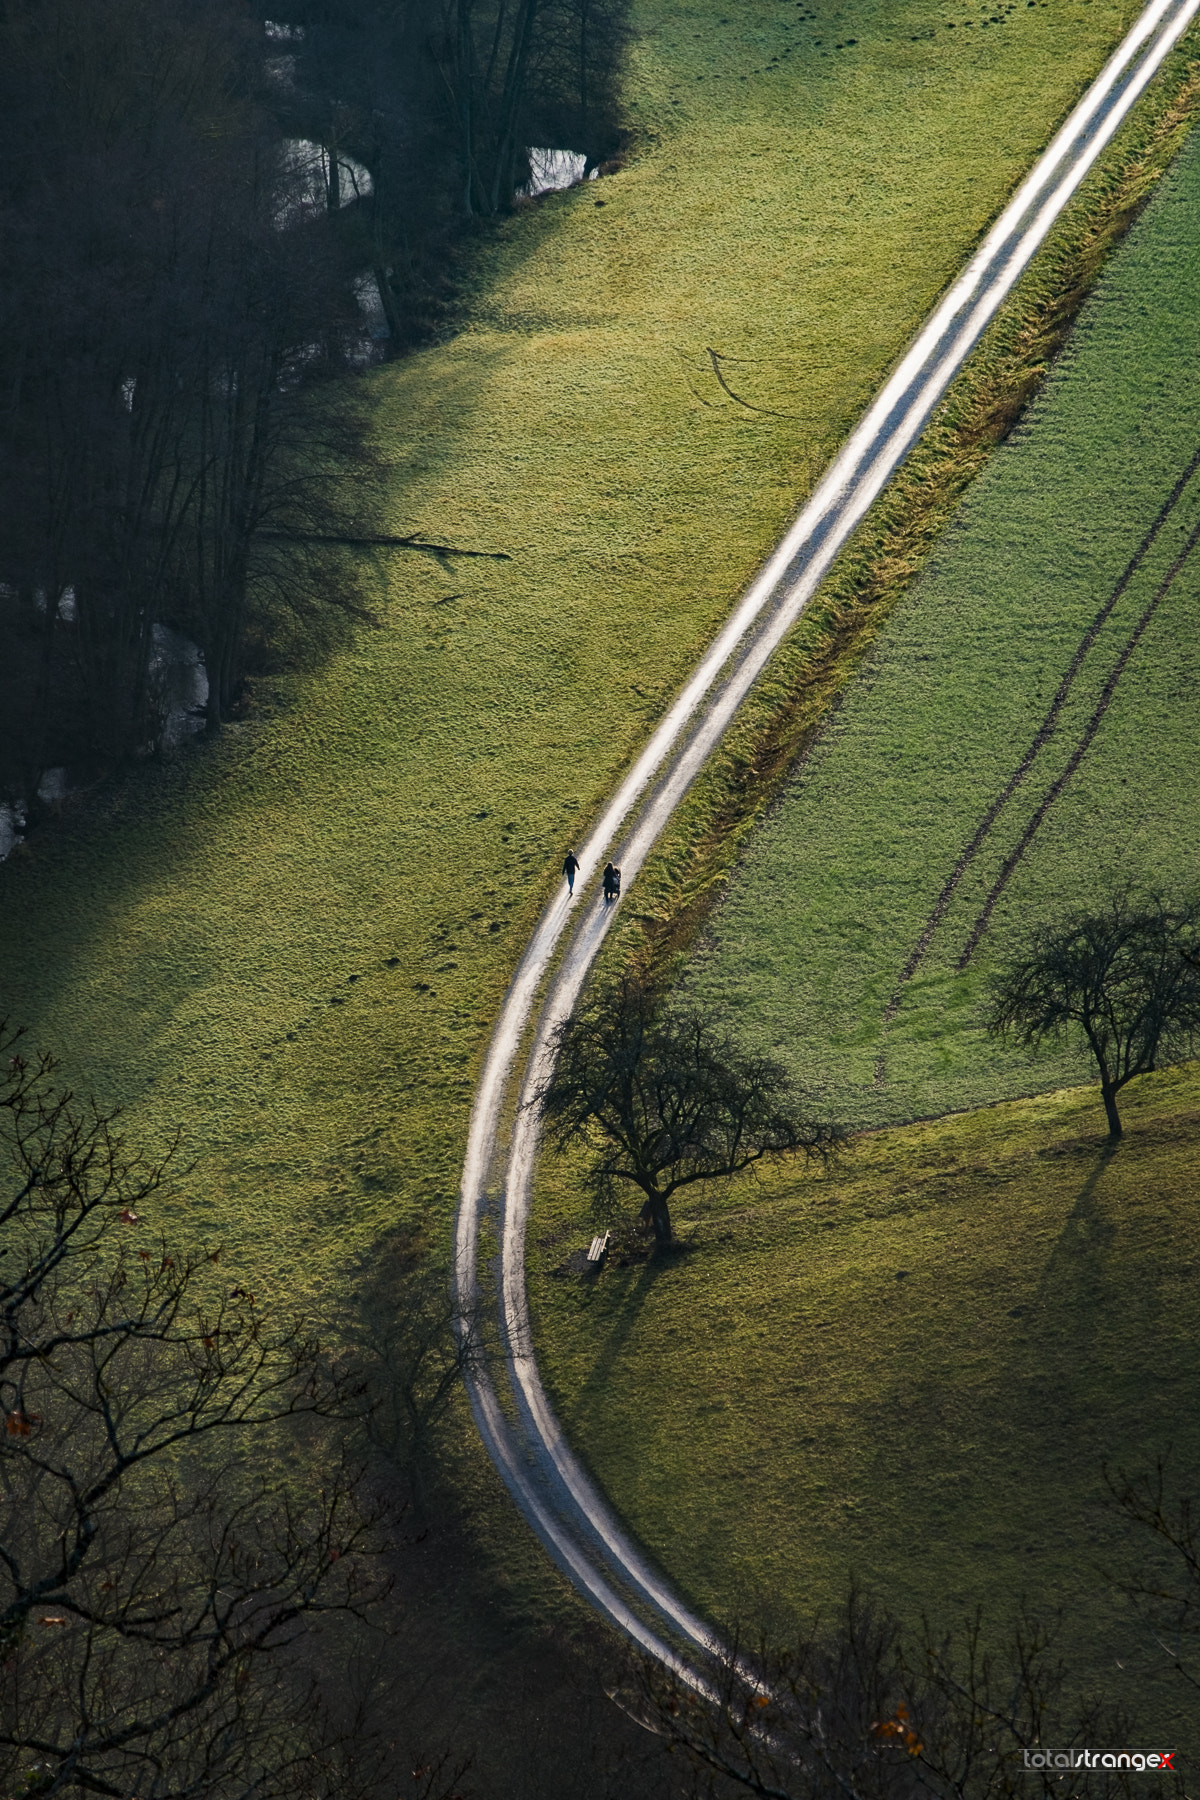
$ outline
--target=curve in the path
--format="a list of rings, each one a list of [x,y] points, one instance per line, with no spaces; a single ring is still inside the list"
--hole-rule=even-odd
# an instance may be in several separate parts
[[[571,1011],[615,910],[598,904],[594,875],[614,849],[627,886],[640,871],[656,840],[778,644],[800,615],[832,563],[922,431],[959,369],[1087,173],[1200,8],[1200,0],[1152,0],[1018,190],[961,275],[953,283],[650,739],[581,850],[575,899],[563,892],[547,907],[521,960],[488,1049],[473,1108],[456,1227],[454,1282],[459,1305],[465,1314],[477,1304],[481,1228],[487,1218],[499,1221],[503,1394],[491,1363],[473,1368],[467,1385],[483,1442],[521,1511],[564,1573],[599,1612],[649,1652],[687,1675],[689,1655],[718,1648],[712,1630],[687,1607],[629,1537],[566,1440],[543,1389],[532,1348],[524,1279],[524,1243],[538,1135],[537,1111],[527,1102],[548,1069],[552,1029]],[[553,968],[520,1086],[513,1080],[539,994]],[[501,1154],[501,1128],[516,1104],[507,1156]],[[572,920],[578,921],[556,969],[554,963]]]

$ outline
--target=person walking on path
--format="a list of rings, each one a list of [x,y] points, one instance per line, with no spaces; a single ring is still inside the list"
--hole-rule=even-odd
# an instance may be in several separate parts
[[[620,891],[620,872],[610,861],[606,864],[603,874],[603,889],[605,905],[609,904],[616,898]]]
[[[567,880],[569,893],[573,895],[573,886],[575,875],[580,866],[573,851],[568,851],[563,867],[563,872]]]

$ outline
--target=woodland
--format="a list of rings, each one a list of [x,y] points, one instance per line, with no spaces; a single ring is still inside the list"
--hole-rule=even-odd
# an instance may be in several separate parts
[[[214,734],[238,707],[247,675],[284,657],[293,618],[329,608],[362,613],[352,574],[320,551],[370,530],[337,496],[353,487],[356,513],[370,487],[354,375],[449,327],[457,267],[471,239],[515,205],[530,176],[529,145],[570,146],[594,167],[616,146],[615,89],[625,36],[623,0],[356,0],[295,6],[271,20],[247,0],[15,0],[0,10],[0,222],[8,267],[0,307],[0,797],[34,823],[46,769],[71,788],[161,748],[176,696],[166,646],[180,635],[198,649],[208,693],[195,724]]]

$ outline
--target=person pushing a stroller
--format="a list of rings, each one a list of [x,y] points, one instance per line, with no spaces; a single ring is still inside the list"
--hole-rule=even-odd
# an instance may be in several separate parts
[[[603,873],[603,889],[604,901],[606,905],[610,904],[620,895],[621,879],[621,872],[610,860],[605,866]]]

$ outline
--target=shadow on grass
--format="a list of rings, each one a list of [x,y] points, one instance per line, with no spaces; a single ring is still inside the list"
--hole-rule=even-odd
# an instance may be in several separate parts
[[[604,1402],[615,1370],[625,1346],[637,1323],[652,1288],[658,1277],[675,1266],[685,1253],[683,1249],[674,1247],[666,1252],[653,1252],[642,1266],[636,1280],[618,1304],[612,1323],[587,1377],[581,1386],[575,1406],[573,1424],[584,1423]]]
[[[860,1409],[859,1438],[872,1446],[870,1493],[904,1488],[911,1503],[889,1512],[882,1543],[916,1511],[925,1526],[920,1556],[955,1602],[999,1604],[1041,1592],[1048,1575],[1047,1605],[1088,1590],[1091,1547],[1107,1541],[1109,1529],[1097,1492],[1102,1461],[1117,1445],[1132,1455],[1160,1431],[1175,1381],[1185,1380],[1195,1361],[1174,1335],[1163,1333],[1161,1266],[1149,1215],[1144,1225],[1137,1209],[1145,1189],[1152,1197],[1160,1176],[1132,1133],[1118,1150],[1106,1141],[1051,1143],[1049,1165],[1036,1158],[1015,1182],[985,1186],[980,1197],[1007,1211],[1007,1247],[1002,1264],[944,1264],[913,1315],[893,1306],[882,1313],[879,1328],[893,1362],[883,1393]],[[1063,1198],[1054,1229],[1042,1243],[1034,1227],[1055,1187]],[[926,1357],[916,1325],[921,1317],[937,1355]],[[1097,1613],[1111,1630],[1107,1602]],[[944,1305],[948,1286],[954,1289],[954,1307]],[[880,1535],[866,1534],[878,1554]]]
[[[1100,1146],[1056,1241],[1046,1260],[1033,1297],[1033,1307],[1049,1325],[1056,1317],[1069,1317],[1072,1323],[1071,1347],[1076,1357],[1082,1348],[1081,1335],[1094,1339],[1098,1302],[1131,1297],[1121,1279],[1121,1261],[1116,1247],[1117,1227],[1100,1198],[1101,1185],[1121,1147],[1106,1139]],[[1136,1150],[1136,1140],[1128,1145],[1121,1169]]]

